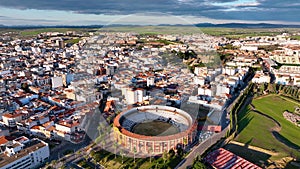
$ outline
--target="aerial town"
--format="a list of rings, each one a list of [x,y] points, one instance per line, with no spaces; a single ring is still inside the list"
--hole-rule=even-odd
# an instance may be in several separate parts
[[[16,32],[2,32],[0,39],[0,144],[0,169],[39,168],[217,168],[272,168],[299,167],[300,153],[299,131],[300,117],[300,40],[294,37],[300,34],[284,32],[275,35],[232,38],[211,35],[200,32],[193,34],[144,34],[133,32],[112,32],[101,30],[93,32],[83,32],[78,30],[64,31],[46,31],[33,36],[16,36]],[[261,126],[267,128],[259,132],[256,126]]]

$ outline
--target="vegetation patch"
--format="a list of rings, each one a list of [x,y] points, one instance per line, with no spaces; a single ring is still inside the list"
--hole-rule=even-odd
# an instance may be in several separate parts
[[[277,155],[272,154],[269,158],[263,158],[264,164],[268,164],[268,160],[275,161],[281,159],[285,157],[292,157],[295,159],[300,159],[300,150],[299,152],[300,141],[299,139],[300,131],[298,127],[291,123],[283,117],[283,112],[286,110],[290,111],[294,111],[296,104],[279,96],[275,95],[269,95],[255,99],[252,101],[253,105],[252,107],[249,106],[242,111],[237,117],[238,121],[237,126],[238,135],[235,140],[246,144],[262,148],[273,152]],[[249,157],[249,154],[244,154],[240,153],[242,157],[250,161],[251,161],[252,157]],[[236,154],[240,154],[237,150],[244,151],[241,149],[234,149]],[[254,159],[254,162],[259,163],[258,159]]]
[[[161,156],[156,156],[144,158],[134,158],[118,155],[116,155],[105,150],[99,150],[101,151],[93,152],[91,153],[91,157],[97,162],[104,166],[104,167],[112,169],[126,169],[133,168],[131,169],[148,168],[174,168],[181,162],[183,158],[183,154],[181,153],[175,153],[174,151],[166,152]],[[183,151],[179,151],[177,152],[181,152]]]

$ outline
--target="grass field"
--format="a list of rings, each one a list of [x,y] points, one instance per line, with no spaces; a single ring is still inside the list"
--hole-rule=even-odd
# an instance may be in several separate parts
[[[202,33],[200,29],[198,27],[192,26],[119,26],[121,27],[117,26],[116,27],[108,25],[98,30],[100,31],[104,31],[121,32],[133,32],[141,34],[151,35],[164,34],[187,34],[198,33]]]
[[[287,29],[281,28],[227,28],[204,27],[188,26],[112,26],[108,25],[98,30],[103,31],[126,32],[136,32],[136,33],[152,35],[159,34],[182,34],[203,33],[214,36],[222,36],[235,39],[240,38],[250,37],[257,36],[273,36],[277,35],[282,34],[283,31],[287,32],[292,33],[299,31],[299,29],[295,28],[285,28]]]
[[[141,34],[153,35],[160,34],[188,34],[203,33],[214,36],[221,36],[234,39],[241,38],[256,36],[272,36],[282,34],[283,32],[287,32],[292,34],[296,32],[300,32],[298,28],[232,28],[198,27],[192,25],[184,26],[117,26],[107,25],[102,28],[93,29],[91,28],[51,28],[29,29],[11,29],[13,31],[20,32],[20,35],[25,36],[35,36],[43,32],[63,32],[75,30],[76,31],[98,30],[101,31],[124,32],[135,32]],[[299,36],[293,36],[293,39],[299,39]],[[6,31],[11,30],[9,29],[2,29],[2,31]],[[1,33],[1,28],[0,31]]]
[[[248,28],[244,29],[236,28],[200,28],[202,32],[203,32],[210,35],[217,36],[222,36],[230,38],[241,38],[257,36],[272,36],[281,34],[281,30],[275,29],[252,29]]]
[[[260,111],[269,115],[274,118],[280,123],[282,127],[279,133],[288,140],[293,143],[299,146],[300,146],[300,132],[300,128],[296,126],[284,118],[282,114],[285,110],[290,110],[288,111],[294,112],[294,110],[297,105],[283,98],[276,96],[270,96],[263,98],[254,100],[253,103],[256,107],[256,109],[260,110]]]
[[[77,33],[80,32],[87,33],[87,32],[96,30],[99,28],[39,28],[35,29],[35,28],[33,29],[21,29],[15,30],[15,32],[19,32],[21,36],[29,37],[34,36],[36,36],[41,33],[48,32],[57,32],[64,33],[68,31],[76,31]]]
[[[67,28],[43,28],[39,29],[32,29],[22,30],[20,31],[22,36],[35,36],[41,33],[46,32],[60,32],[64,33],[65,32],[74,30],[75,29]]]
[[[271,119],[267,117],[257,113],[251,110],[249,106],[238,115],[238,129],[239,133],[235,140],[243,143],[263,148],[277,153],[277,155],[272,155],[269,160],[278,160],[284,157],[291,156],[295,157],[300,160],[300,154],[299,149],[300,145],[300,141],[299,137],[300,133],[299,127],[296,126],[285,119],[282,114],[284,110],[294,111],[296,104],[278,96],[270,95],[262,98],[254,99],[252,102],[256,109],[265,114],[270,116],[280,124],[280,127]],[[239,155],[238,148],[237,150],[236,150]]]

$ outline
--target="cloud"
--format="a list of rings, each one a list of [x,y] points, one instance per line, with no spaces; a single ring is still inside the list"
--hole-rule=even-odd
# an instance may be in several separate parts
[[[275,21],[280,21],[299,22],[300,3],[296,0],[288,0],[284,1],[280,0],[150,0],[93,0],[84,1],[82,0],[53,0],[49,1],[35,0],[10,0],[12,1],[4,0],[0,0],[0,7],[24,10],[28,9],[47,10],[52,10],[67,11],[80,14],[113,15],[124,15],[147,12],[160,12],[173,15],[206,17],[214,19],[233,19],[237,20],[260,21],[266,20]]]

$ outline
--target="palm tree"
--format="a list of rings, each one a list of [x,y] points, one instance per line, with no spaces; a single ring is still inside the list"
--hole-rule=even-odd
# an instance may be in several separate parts
[[[116,152],[117,146],[117,142],[114,142],[113,145],[114,149],[115,153],[114,151],[115,157],[116,159]]]
[[[76,152],[75,155],[76,159],[80,154],[81,156],[80,150]]]
[[[102,144],[102,149],[104,149],[104,147],[106,143],[106,142],[104,138],[100,140]]]
[[[98,137],[102,136],[101,130],[102,130],[101,126],[99,125],[97,128],[99,135]],[[97,136],[96,135],[96,137],[97,137]]]
[[[51,162],[51,166],[55,168],[56,168],[57,162],[56,160],[52,160]]]
[[[99,132],[99,136],[103,135],[101,133],[104,127],[104,126],[101,122],[97,128],[98,132]]]
[[[123,163],[123,158],[124,154],[123,149],[120,149],[120,154],[122,158],[122,165]]]
[[[134,158],[134,165],[135,163],[135,155],[137,152],[136,147],[133,148]]]
[[[168,157],[167,151],[164,151],[162,157],[164,161],[164,165]]]
[[[111,130],[111,128],[109,126],[104,129],[106,129],[106,133],[108,136]]]
[[[150,154],[150,164],[151,162],[153,150],[152,146],[148,149],[148,153]]]
[[[101,134],[97,139],[97,143],[101,142],[103,142],[101,141],[105,139],[103,134]]]

